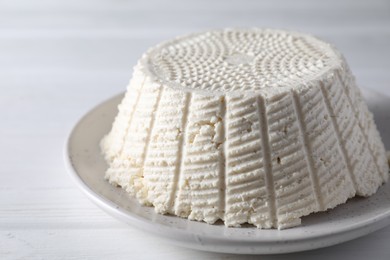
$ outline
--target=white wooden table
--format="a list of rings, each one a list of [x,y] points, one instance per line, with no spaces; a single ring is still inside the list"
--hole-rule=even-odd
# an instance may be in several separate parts
[[[124,90],[131,75],[132,66],[147,48],[161,41],[180,34],[211,28],[232,26],[236,27],[255,26],[291,29],[311,33],[335,44],[345,55],[361,86],[374,89],[390,96],[390,1],[383,0],[361,1],[348,0],[304,1],[285,1],[275,0],[268,2],[238,0],[234,1],[171,1],[81,0],[0,0],[0,243],[0,259],[153,259],[157,258],[174,259],[239,259],[239,256],[206,253],[172,246],[150,235],[121,223],[107,215],[90,202],[76,187],[69,178],[63,162],[63,147],[68,132],[78,118],[99,102]],[[266,256],[261,259],[339,259],[390,259],[390,227],[362,238],[329,248],[288,255]],[[257,259],[253,256],[243,256],[242,259]]]

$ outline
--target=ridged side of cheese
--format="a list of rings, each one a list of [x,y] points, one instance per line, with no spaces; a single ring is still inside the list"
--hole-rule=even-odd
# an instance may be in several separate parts
[[[299,121],[295,108],[293,93],[289,92],[269,98],[267,104],[267,113],[269,128],[270,152],[272,156],[271,158],[276,198],[278,221],[278,227],[287,227],[300,224],[300,217],[319,210],[314,187],[312,182],[304,148]]]
[[[154,127],[152,130],[148,146],[148,152],[144,166],[143,182],[143,186],[148,187],[145,195],[147,201],[152,203],[158,213],[174,213],[171,209],[172,203],[175,195],[173,191],[176,189],[177,178],[180,172],[180,165],[185,128],[185,116],[188,99],[186,94],[173,91],[167,88],[163,88],[159,104],[159,109],[156,110],[155,115]]]
[[[384,181],[388,181],[389,175],[385,173],[388,171],[388,163],[386,163],[386,151],[383,142],[381,142],[381,138],[374,121],[373,115],[368,109],[361,92],[359,88],[355,87],[356,85],[355,80],[349,69],[347,65],[347,73],[337,75],[345,88],[346,94],[349,98],[349,101],[357,119],[358,123],[362,130],[366,140],[369,146],[370,151],[374,158],[377,167]]]
[[[265,171],[264,148],[261,141],[261,122],[258,111],[257,97],[244,97],[240,96],[236,97],[227,98],[227,110],[226,119],[227,139],[226,148],[227,152],[226,175],[226,195],[225,224],[235,226],[245,223],[251,223],[259,227],[268,228],[273,226],[273,217],[270,211],[270,202],[274,202],[270,196],[267,187],[266,173]]]
[[[224,191],[220,188],[224,179],[224,167],[225,161],[222,149],[224,140],[221,139],[223,108],[220,97],[214,97],[198,95],[194,94],[191,99],[191,103],[189,111],[186,132],[185,148],[182,160],[183,162],[178,185],[177,197],[175,200],[175,214],[194,220],[203,220],[209,223],[213,223],[218,219],[223,218],[224,203]]]
[[[123,140],[123,146],[120,153],[110,164],[110,168],[107,170],[106,175],[110,182],[123,187],[132,195],[136,196],[145,203],[144,199],[145,197],[142,180],[143,178],[143,169],[145,162],[147,150],[155,118],[154,114],[158,108],[159,99],[162,92],[162,88],[160,84],[156,84],[149,79],[145,78],[142,89],[139,93],[137,100],[135,109],[128,121],[127,132]],[[111,138],[117,138],[114,134]]]
[[[106,153],[110,166],[105,175],[110,182],[124,188],[146,205],[153,205],[158,213],[169,213],[195,220],[213,223],[221,218],[229,226],[238,226],[247,222],[261,228],[286,228],[300,224],[302,216],[335,207],[357,194],[364,196],[372,195],[384,181],[388,168],[383,147],[371,115],[362,100],[358,103],[360,107],[355,111],[351,105],[352,100],[357,103],[359,93],[349,96],[351,89],[345,88],[339,76],[335,76],[319,86],[313,86],[268,97],[243,95],[207,96],[195,93],[179,92],[146,79],[143,87],[141,83],[144,76],[134,80],[142,86],[127,93],[122,103],[112,131],[102,142],[102,148]]]
[[[349,92],[347,92],[339,76],[336,75],[333,79],[333,83],[324,88],[324,92],[330,105],[331,105],[334,117],[340,133],[340,141],[345,150],[347,161],[349,163],[355,183],[355,187],[357,195],[367,196],[372,195],[383,181],[380,176],[381,174],[378,169],[371,150],[369,148],[368,141],[365,137],[361,127],[359,126],[358,119],[354,111],[353,106],[366,105],[361,103],[359,104],[352,104],[349,96]],[[375,143],[375,139],[370,141]]]
[[[323,94],[319,86],[312,86],[296,95],[296,102],[300,103],[301,110],[299,112],[302,118],[302,136],[304,137],[307,147],[306,156],[311,173],[313,185],[316,191],[319,208],[322,211],[345,202],[349,198],[355,196],[355,190],[346,165],[342,158],[339,140],[332,122],[331,115],[326,106]]]

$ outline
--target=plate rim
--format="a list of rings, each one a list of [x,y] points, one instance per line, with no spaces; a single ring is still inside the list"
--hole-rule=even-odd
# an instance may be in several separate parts
[[[276,239],[265,238],[258,236],[253,239],[219,236],[208,233],[205,240],[213,244],[207,245],[201,243],[201,239],[202,234],[197,234],[180,229],[172,229],[171,227],[145,219],[130,211],[122,208],[109,199],[95,191],[81,178],[74,165],[71,152],[72,140],[73,136],[77,133],[77,130],[84,121],[98,110],[114,100],[124,95],[125,91],[114,95],[97,104],[85,112],[77,119],[68,132],[63,148],[63,157],[68,174],[79,189],[96,205],[113,217],[138,229],[152,233],[161,238],[165,238],[172,243],[188,248],[219,253],[237,253],[236,250],[232,250],[231,243],[241,248],[247,248],[257,246],[251,252],[244,250],[239,250],[239,254],[277,254],[297,252],[321,248],[343,243],[371,233],[380,229],[390,224],[390,210],[379,215],[350,225],[339,229],[337,232],[327,231],[322,234],[309,234],[305,237],[298,237],[293,240],[283,240],[283,236]],[[337,236],[340,239],[324,243],[325,239]],[[380,95],[378,92],[368,89],[360,88],[365,92],[369,92]],[[279,248],[278,245],[286,245],[287,242],[289,247],[284,250]],[[271,248],[266,249],[272,244],[277,245]],[[209,225],[208,223],[200,222],[205,225]],[[275,232],[284,232],[276,229]]]

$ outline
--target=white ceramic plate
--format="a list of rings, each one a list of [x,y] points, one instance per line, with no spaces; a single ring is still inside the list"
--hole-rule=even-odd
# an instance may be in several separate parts
[[[271,254],[301,251],[329,246],[350,240],[367,234],[390,224],[390,184],[382,186],[376,194],[369,198],[354,198],[347,203],[327,212],[313,214],[302,219],[302,226],[281,231],[275,230],[260,230],[251,226],[240,228],[227,228],[222,224],[211,225],[201,222],[195,222],[173,216],[165,216],[154,213],[153,208],[140,206],[137,201],[129,197],[122,189],[114,187],[104,180],[103,176],[107,166],[100,152],[99,141],[110,129],[117,111],[117,106],[124,95],[119,95],[99,105],[83,117],[77,124],[70,135],[66,146],[65,157],[70,173],[76,183],[92,201],[113,216],[127,223],[166,239],[172,243],[190,248],[218,252],[246,254]],[[390,98],[368,91],[363,91],[370,108],[374,112],[376,121],[388,150],[390,146]]]

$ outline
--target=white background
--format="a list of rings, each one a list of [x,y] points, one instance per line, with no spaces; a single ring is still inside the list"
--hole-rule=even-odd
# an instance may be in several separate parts
[[[189,1],[63,0],[0,0],[0,259],[223,259],[239,259],[239,256],[200,252],[173,246],[111,218],[86,199],[71,181],[67,174],[63,161],[63,147],[68,133],[78,118],[98,103],[124,90],[136,61],[147,48],[161,41],[178,35],[210,28],[258,26],[297,30],[313,34],[336,45],[345,55],[360,85],[390,95],[390,1],[373,0],[369,1],[337,0],[315,1],[215,1],[207,0]],[[260,259],[339,259],[390,259],[390,227],[365,237],[333,247],[296,254],[263,257]],[[253,255],[241,259],[258,259]]]

